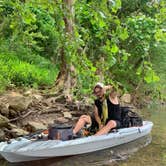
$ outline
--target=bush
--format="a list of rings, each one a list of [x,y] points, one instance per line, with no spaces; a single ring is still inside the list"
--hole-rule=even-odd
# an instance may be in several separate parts
[[[55,79],[57,73],[57,69],[50,63],[51,68],[48,68],[48,60],[46,66],[44,65],[42,67],[41,62],[45,63],[44,59],[42,57],[40,60],[40,65],[38,64],[33,63],[31,64],[27,62],[21,60],[16,56],[12,54],[0,54],[0,76],[1,74],[0,81],[0,85],[2,84],[4,85],[0,87],[5,87],[6,85],[10,83],[14,84],[18,86],[24,86],[22,85],[29,86],[34,86],[39,85],[37,86],[44,85],[48,85],[53,83]]]

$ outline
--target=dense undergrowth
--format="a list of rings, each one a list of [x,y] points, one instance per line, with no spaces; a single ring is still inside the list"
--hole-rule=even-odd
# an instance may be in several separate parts
[[[19,87],[24,86],[38,88],[39,86],[48,85],[52,85],[54,82],[58,71],[56,66],[53,64],[47,59],[39,55],[37,55],[33,54],[30,50],[28,50],[10,51],[6,49],[6,50],[1,47],[0,56],[0,89],[1,91],[5,90],[5,88],[10,86],[11,84]]]
[[[157,74],[159,75],[160,79],[157,83],[153,84],[155,83],[150,84],[149,87],[152,90],[153,94],[154,97],[157,98],[164,100],[166,100],[166,86],[165,82],[166,78],[166,43],[161,43],[161,44],[157,46],[159,47],[154,48],[151,53],[152,53],[153,57],[152,55],[152,61],[154,68],[155,69]]]

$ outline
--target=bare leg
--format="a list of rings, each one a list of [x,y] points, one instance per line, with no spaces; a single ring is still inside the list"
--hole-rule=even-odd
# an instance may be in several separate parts
[[[95,134],[97,136],[105,134],[107,134],[111,129],[116,127],[116,122],[114,120],[110,120],[106,125],[107,126],[105,126]]]
[[[91,124],[91,119],[89,115],[82,115],[79,119],[77,123],[76,124],[75,128],[73,130],[73,134],[75,134],[79,131],[81,131],[79,130],[83,128],[85,124]]]

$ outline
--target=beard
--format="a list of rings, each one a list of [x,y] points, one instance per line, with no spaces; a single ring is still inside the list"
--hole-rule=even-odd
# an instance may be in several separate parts
[[[98,98],[101,102],[104,98],[104,95],[100,96]]]

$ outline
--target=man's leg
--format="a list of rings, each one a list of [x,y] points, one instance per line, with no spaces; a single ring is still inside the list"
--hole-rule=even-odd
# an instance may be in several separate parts
[[[116,127],[117,126],[116,121],[112,120],[110,120],[104,127],[95,134],[97,136],[105,134],[107,134],[111,129]]]
[[[86,124],[91,124],[91,117],[88,115],[82,115],[79,119],[77,123],[76,124],[75,128],[73,130],[73,134],[75,134],[81,130],[84,126]]]

